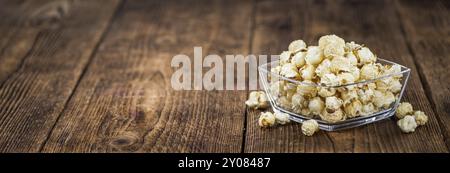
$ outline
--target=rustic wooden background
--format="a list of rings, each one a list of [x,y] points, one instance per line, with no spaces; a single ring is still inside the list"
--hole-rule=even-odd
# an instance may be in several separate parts
[[[450,148],[450,72],[447,68],[450,64],[450,0],[423,1],[411,0],[398,1],[390,0],[371,1],[355,0],[339,0],[335,1],[313,0],[300,1],[250,0],[217,1],[213,0],[188,1],[88,0],[0,0],[0,152],[253,152],[448,152]],[[243,105],[249,91],[172,91],[170,84],[170,77],[174,70],[170,66],[171,57],[182,52],[192,57],[194,46],[202,46],[205,54],[277,54],[286,49],[290,41],[301,38],[313,45],[320,36],[331,33],[367,45],[381,57],[403,64],[413,69],[404,99],[430,116],[430,123],[411,134],[402,134],[392,119],[349,130],[327,133],[322,131],[312,137],[302,136],[299,123],[268,129],[260,129],[257,125],[258,111],[249,110]]]

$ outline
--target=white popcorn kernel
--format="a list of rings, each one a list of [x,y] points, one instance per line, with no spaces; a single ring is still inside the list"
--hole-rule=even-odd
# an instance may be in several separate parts
[[[360,79],[367,80],[373,79],[377,77],[379,74],[379,72],[378,67],[373,64],[367,64],[363,66],[360,71]]]
[[[310,119],[311,120],[307,120],[303,122],[301,127],[302,131],[303,134],[307,136],[312,136],[315,132],[319,131],[319,125],[316,120]]]
[[[302,51],[297,53],[292,57],[291,62],[293,64],[298,68],[300,68],[305,65],[305,58],[306,52],[302,52]]]
[[[351,73],[347,72],[343,72],[345,73],[341,73],[337,75],[338,80],[339,78],[340,84],[351,84],[355,82],[355,78],[354,77]]]
[[[323,76],[320,81],[320,83],[326,86],[336,86],[340,85],[340,80],[335,74],[331,73],[327,74],[323,75]]]
[[[383,92],[376,90],[374,92],[373,102],[374,104],[377,108],[388,108],[391,104],[391,103],[395,102],[395,97],[392,92],[386,91],[388,92]]]
[[[312,114],[311,110],[307,109],[309,108],[305,108],[301,110],[300,114],[304,116],[312,118],[314,115],[315,114]]]
[[[258,122],[259,126],[264,128],[274,126],[276,122],[276,120],[275,115],[270,112],[262,112],[260,116]]]
[[[358,81],[360,78],[360,69],[358,67],[354,66],[352,68],[351,67],[349,71],[353,76],[355,81]]]
[[[362,110],[362,103],[358,100],[354,100],[354,101],[349,104],[348,104],[344,106],[344,110],[348,118],[353,118],[359,116],[359,115]]]
[[[354,66],[350,64],[350,63],[346,58],[342,57],[336,57],[331,60],[331,62],[330,71],[337,74],[341,72],[349,72]]]
[[[359,98],[358,93],[360,89],[356,89],[352,90],[348,90],[340,92],[341,98],[343,100],[343,104],[347,104],[350,103],[355,100]]]
[[[267,97],[263,91],[254,91],[249,94],[249,99],[244,103],[251,108],[257,109],[262,108],[267,108],[269,106]]]
[[[397,64],[395,64],[391,66],[389,65],[387,65],[383,67],[383,75],[386,75],[399,74],[397,75],[392,76],[395,78],[400,78],[402,77],[401,70],[401,66]]]
[[[350,52],[346,54],[345,57],[350,63],[351,65],[356,66],[358,64],[358,60],[357,57],[353,54],[355,53]]]
[[[335,35],[327,35],[320,38],[319,37],[318,45],[321,50],[323,50],[324,54],[327,58],[331,58],[335,56],[343,56],[345,52],[345,40]]]
[[[284,87],[286,85],[285,81],[277,81],[273,83],[270,86],[270,93],[271,93],[273,97],[277,98],[283,96],[287,95],[286,94],[286,90],[285,92]]]
[[[284,96],[281,97],[277,99],[277,104],[284,108],[289,109],[292,107],[291,101],[286,97]]]
[[[407,133],[414,132],[417,125],[415,118],[412,116],[408,115],[403,118],[397,121],[397,124],[403,132]]]
[[[365,47],[361,48],[360,50],[356,51],[356,53],[358,57],[360,64],[361,65],[366,64],[370,64],[375,62],[377,58],[376,57],[370,50],[369,48]]]
[[[316,65],[320,63],[323,59],[322,53],[321,52],[319,48],[320,47],[314,46],[309,46],[305,56],[305,60],[307,64],[312,65]]]
[[[295,110],[300,110],[305,107],[306,107],[306,100],[301,94],[297,93],[293,95],[291,99],[292,109]]]
[[[325,74],[331,73],[330,69],[331,65],[331,61],[328,59],[326,59],[322,61],[317,67],[315,71],[316,75],[320,77],[323,77],[324,73]],[[359,76],[359,71],[358,74]]]
[[[325,100],[325,106],[326,108],[329,112],[338,110],[342,106],[343,102],[342,100],[334,96],[330,97],[327,97]]]
[[[388,90],[392,92],[393,93],[397,93],[401,91],[402,87],[402,85],[399,80],[395,79],[393,81],[392,79],[389,85]]]
[[[326,97],[334,96],[336,94],[336,90],[335,88],[331,88],[319,87],[318,90],[318,95],[325,98]]]
[[[360,45],[355,43],[355,42],[352,41],[350,42],[345,43],[345,48],[346,52],[353,52],[361,49],[363,47]]]
[[[343,121],[347,118],[346,117],[343,112],[342,109],[339,109],[333,112],[330,112],[326,109],[324,109],[321,114],[319,114],[322,120],[332,123],[341,122],[339,121]]]
[[[307,45],[306,44],[303,40],[296,40],[292,42],[291,42],[288,47],[288,50],[292,52],[296,52],[306,49]]]
[[[316,96],[317,94],[317,88],[315,86],[304,84],[299,84],[297,87],[297,93],[298,93],[307,98],[311,98]],[[308,80],[304,80],[306,81],[303,81],[303,83],[311,83],[312,85],[312,82]]]
[[[364,104],[362,105],[361,114],[362,116],[366,116],[370,115],[375,112],[377,111],[377,110],[374,105],[373,103],[366,103],[368,104]]]
[[[307,64],[301,71],[301,77],[305,80],[312,80],[315,76],[315,67],[312,65]]]
[[[415,111],[414,113],[414,117],[417,124],[417,125],[422,126],[420,125],[424,125],[426,124],[428,120],[428,116],[422,111]]]
[[[297,69],[295,65],[290,63],[287,63],[282,66],[280,74],[285,77],[290,78],[295,78],[299,77],[299,74]]]
[[[285,113],[277,111],[274,114],[276,121],[277,124],[279,124],[283,125],[290,122],[289,115]]]
[[[290,62],[291,60],[291,56],[293,54],[289,51],[284,51],[279,55],[280,61],[280,65],[283,65]]]
[[[317,115],[319,115],[322,111],[324,108],[324,103],[319,97],[315,97],[311,99],[309,103],[308,107],[312,114]]]
[[[357,90],[357,92],[359,99],[362,103],[367,104],[367,103],[372,101],[372,99],[374,96],[374,90],[370,88],[366,88],[368,89],[361,89]]]
[[[412,105],[408,102],[403,102],[401,103],[400,103],[396,110],[396,116],[398,119],[402,119],[403,118],[407,115],[409,115],[413,113],[413,109]]]

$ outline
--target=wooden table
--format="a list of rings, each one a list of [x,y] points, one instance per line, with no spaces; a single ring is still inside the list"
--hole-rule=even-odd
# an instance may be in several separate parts
[[[0,152],[241,152],[448,152],[450,148],[450,72],[447,68],[450,64],[450,1],[445,0],[427,1],[395,1],[389,0],[373,1],[347,0],[327,1],[260,1],[240,0],[224,1],[167,1],[73,0],[0,0]],[[175,54],[185,54],[192,57],[194,46],[203,46],[203,55],[210,54],[279,54],[293,39],[302,39],[311,44],[316,44],[319,37],[330,33],[367,45],[381,57],[400,63],[413,70],[403,100],[411,102],[416,109],[423,110],[430,118],[429,123],[412,134],[403,134],[396,125],[395,118],[353,129],[335,132],[320,132],[312,137],[302,135],[299,124],[293,123],[289,125],[267,129],[258,128],[257,122],[259,111],[247,109],[244,103],[250,91],[174,91],[170,84],[171,75],[176,70],[169,65]]]

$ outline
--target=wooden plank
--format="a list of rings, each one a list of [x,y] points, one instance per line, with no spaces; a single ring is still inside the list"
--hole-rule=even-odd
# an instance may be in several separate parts
[[[173,91],[170,82],[172,73],[176,70],[170,66],[172,56],[183,53],[193,58],[193,46],[203,46],[203,56],[210,54],[248,54],[251,1],[245,1],[240,3],[216,1],[127,1],[117,20],[113,23],[111,31],[102,45],[68,105],[45,147],[43,152],[241,152],[244,123],[246,91]]]
[[[0,7],[0,33],[2,37],[0,44],[0,152],[38,152],[42,146],[71,94],[82,72],[116,8],[118,1],[112,1],[106,4],[98,1],[41,1],[2,1]]]
[[[401,19],[400,21],[403,27],[410,50],[413,55],[417,69],[422,80],[425,90],[440,123],[447,147],[450,149],[450,111],[449,107],[450,103],[450,84],[448,79],[450,75],[448,68],[450,64],[450,17],[450,1],[399,1],[396,4]]]
[[[403,100],[411,102],[416,108],[425,111],[430,117],[429,123],[412,134],[403,134],[396,125],[394,119],[382,121],[377,123],[348,130],[333,132],[320,132],[312,137],[306,137],[300,133],[300,125],[296,124],[270,129],[260,129],[257,125],[257,112],[249,114],[247,128],[248,133],[245,151],[250,152],[447,152],[436,116],[431,109],[422,86],[412,58],[407,48],[399,26],[399,22],[391,3],[384,1],[340,1],[309,1],[300,8],[296,8],[298,15],[305,15],[302,11],[306,11],[305,34],[303,38],[307,43],[316,45],[319,37],[328,34],[336,34],[346,39],[365,44],[381,57],[406,65],[412,69],[411,77]],[[276,23],[281,17],[271,17],[283,15],[284,11],[278,10],[262,11],[257,8],[257,17],[267,19],[266,23]],[[257,41],[264,38],[256,38],[266,35],[289,35],[283,31],[273,30],[261,30],[255,29],[255,46]],[[273,41],[274,45],[283,42],[284,50],[290,41],[296,38]],[[282,49],[271,53],[279,53]],[[301,27],[297,25],[292,27]]]

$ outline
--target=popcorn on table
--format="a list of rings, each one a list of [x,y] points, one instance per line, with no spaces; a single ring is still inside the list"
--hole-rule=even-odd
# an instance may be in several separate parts
[[[319,131],[319,126],[316,120],[310,119],[311,120],[304,121],[302,124],[301,129],[303,134],[307,136],[312,136],[315,132]]]
[[[270,107],[269,106],[268,100],[266,94],[262,91],[254,91],[249,94],[249,99],[244,103],[251,108],[257,109],[261,108],[265,109],[264,108]]]

